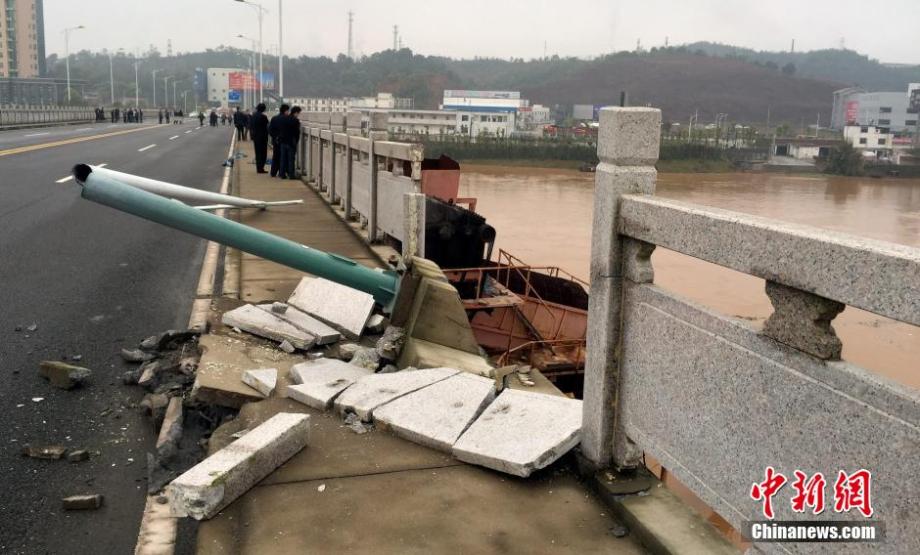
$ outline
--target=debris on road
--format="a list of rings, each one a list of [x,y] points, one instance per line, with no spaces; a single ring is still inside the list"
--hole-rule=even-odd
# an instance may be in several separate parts
[[[66,447],[57,445],[47,446],[36,446],[24,445],[22,448],[22,455],[32,458],[51,460],[57,460],[62,458],[65,454],[67,450]]]
[[[152,360],[157,357],[150,353],[137,349],[133,349],[131,350],[122,348],[120,353],[122,358],[127,362],[136,363],[146,362]]]
[[[372,371],[352,365],[336,359],[318,359],[317,361],[295,365],[291,368],[290,376],[295,385],[288,386],[286,394],[287,397],[311,407],[321,410],[327,410],[331,407],[334,400],[340,393],[360,378],[371,374]]]
[[[92,494],[90,495],[77,495],[66,497],[62,499],[63,507],[66,510],[94,510],[100,508],[103,502],[103,496],[99,494]]]
[[[245,371],[242,376],[242,381],[246,384],[260,392],[264,397],[269,397],[276,387],[277,381],[277,369],[272,368],[266,369],[255,369]]]
[[[309,350],[316,342],[315,337],[292,324],[269,310],[264,310],[254,305],[246,305],[224,313],[221,320],[224,325],[240,329],[252,334],[279,342],[287,340],[295,347],[302,350]]]
[[[361,347],[356,351],[349,364],[373,371],[376,371],[380,365],[381,358],[375,347]]]
[[[406,340],[405,329],[394,326],[388,326],[381,337],[378,340],[376,344],[376,350],[381,359],[390,362],[396,361],[398,359]]]
[[[285,314],[288,308],[288,305],[279,302],[275,302],[271,304],[271,311],[278,314]]]
[[[80,462],[88,460],[90,457],[89,451],[85,449],[79,449],[68,452],[66,457],[69,462]]]
[[[372,334],[377,334],[381,333],[385,330],[387,323],[387,318],[379,314],[374,314],[369,317],[365,326],[365,331]]]
[[[31,332],[33,332],[37,331],[38,327],[38,325],[34,323],[26,327],[26,331]]]
[[[293,354],[297,349],[286,339],[279,344],[279,349],[289,354]]]
[[[84,384],[88,378],[92,375],[92,371],[89,369],[68,364],[63,362],[46,360],[40,362],[39,369],[39,375],[48,380],[51,385],[57,388],[68,390]]]
[[[303,278],[289,299],[288,304],[319,319],[337,329],[352,339],[360,337],[375,305],[373,295],[321,278]]]
[[[270,305],[268,304],[257,305],[259,309],[267,311],[297,328],[313,336],[316,345],[325,345],[339,341],[341,337],[340,333],[331,327],[321,321],[298,309],[282,303],[275,303]],[[286,308],[280,313],[275,307],[279,305]]]
[[[354,432],[359,435],[366,433],[374,429],[374,425],[372,424],[362,422],[360,417],[356,413],[349,412],[344,419],[345,426],[349,428]]]
[[[199,520],[211,518],[306,446],[310,436],[310,416],[305,414],[279,413],[255,428],[245,435],[209,457],[170,483],[167,489],[172,515],[179,517],[191,517]]]
[[[346,362],[351,360],[359,349],[361,349],[360,345],[353,343],[339,343],[336,347],[337,349],[336,354],[337,358]]]

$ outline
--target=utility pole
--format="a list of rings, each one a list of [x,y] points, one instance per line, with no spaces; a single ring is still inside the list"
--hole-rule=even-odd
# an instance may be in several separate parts
[[[153,106],[151,107],[155,108],[157,107],[156,98],[156,74],[161,70],[152,70],[153,91],[153,95],[152,100]]]
[[[793,38],[791,42],[791,46],[790,53],[793,54],[795,53],[795,39]]]
[[[137,53],[135,50],[134,60],[135,76],[135,106],[139,107],[139,65]]]
[[[279,78],[278,95],[283,103],[284,91],[284,80],[283,57],[283,23],[282,8],[283,0],[278,0],[279,39],[278,47],[279,69],[279,73],[278,80]]]
[[[348,13],[348,42],[347,55],[349,59],[354,59],[353,52],[353,25],[354,15],[353,11],[349,10]]]
[[[164,79],[164,103],[168,104],[169,100],[168,85],[170,78],[169,76],[165,76]],[[175,108],[174,105],[173,108]]]
[[[85,29],[83,25],[63,29],[63,33],[65,38],[65,63],[66,69],[67,91],[67,100],[69,104],[71,101],[71,85],[69,57],[69,37],[71,32],[75,30]]]
[[[114,91],[113,68],[113,57],[111,51],[107,54],[109,55],[110,75],[110,92],[111,104],[114,105]]]
[[[398,25],[394,25],[393,28],[393,49],[394,51],[398,50]]]
[[[173,95],[172,100],[173,98],[173,102],[172,104],[174,108],[179,104],[177,104],[176,89],[177,81],[173,79],[172,87],[173,85]]]

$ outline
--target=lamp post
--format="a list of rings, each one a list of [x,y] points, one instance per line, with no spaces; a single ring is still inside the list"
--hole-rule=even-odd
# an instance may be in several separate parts
[[[85,29],[86,26],[80,25],[72,27],[66,28],[63,31],[65,39],[65,63],[66,69],[67,91],[67,100],[69,104],[71,101],[71,85],[69,59],[69,36],[72,31],[77,30]]]
[[[282,16],[283,0],[278,0],[278,22],[279,26],[278,49],[278,59],[279,77],[278,95],[283,103],[284,91],[284,80],[283,57],[283,18]]]
[[[187,103],[187,94],[192,91],[186,90],[182,92],[183,98],[183,104],[184,110],[183,108],[183,113],[187,115],[188,114]]]
[[[139,108],[139,63],[136,51],[134,57],[135,79],[135,106]]]
[[[261,83],[263,68],[263,57],[262,53],[263,49],[262,30],[263,13],[268,11],[258,3],[247,0],[236,0],[236,1],[250,6],[257,10],[259,27],[259,37],[258,41],[259,45],[259,74],[258,78],[259,88],[259,94],[260,102],[263,101],[263,95]]]
[[[166,76],[162,79],[164,79],[164,101],[167,105],[168,107],[169,100],[168,83],[171,78],[170,76]]]
[[[172,84],[173,88],[173,104],[172,102],[174,109],[177,105],[176,91],[177,81],[173,80]]]
[[[113,57],[111,52],[108,53],[109,58],[110,72],[110,90],[111,104],[114,105],[114,91],[113,68]]]
[[[153,108],[157,108],[156,97],[156,75],[160,70],[152,70],[153,90],[153,96],[152,100],[153,104]]]

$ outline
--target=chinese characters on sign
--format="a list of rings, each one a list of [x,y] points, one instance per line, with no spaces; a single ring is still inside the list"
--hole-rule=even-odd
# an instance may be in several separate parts
[[[848,475],[843,469],[839,472],[833,487],[834,498],[833,510],[838,513],[848,513],[854,509],[866,517],[871,517],[874,511],[871,504],[871,473],[867,470],[861,469]],[[808,508],[815,516],[825,511],[825,491],[827,482],[823,474],[819,472],[811,476],[797,469],[793,472],[795,478],[791,485],[796,494],[791,499],[791,508],[795,512],[804,514]],[[774,519],[774,510],[773,499],[788,482],[787,477],[775,470],[771,465],[765,469],[764,480],[753,484],[750,493],[751,499],[762,502],[762,514],[769,519]]]

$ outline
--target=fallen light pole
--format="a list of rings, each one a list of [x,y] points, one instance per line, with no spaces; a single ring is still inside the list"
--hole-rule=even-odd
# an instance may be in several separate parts
[[[387,311],[391,310],[399,287],[400,277],[395,272],[373,270],[344,257],[324,252],[218,216],[156,194],[133,185],[144,179],[133,176],[130,184],[119,179],[116,172],[79,164],[73,170],[76,181],[81,185],[83,198],[261,257],[370,294]],[[239,201],[237,197],[227,197]]]
[[[224,208],[256,208],[263,209],[270,206],[282,206],[296,204],[302,204],[302,200],[268,202],[248,199],[193,188],[125,173],[96,166],[87,166],[93,174],[107,177],[128,185],[160,196],[178,200],[188,203],[205,203],[206,206],[195,207],[201,210],[210,210]]]

